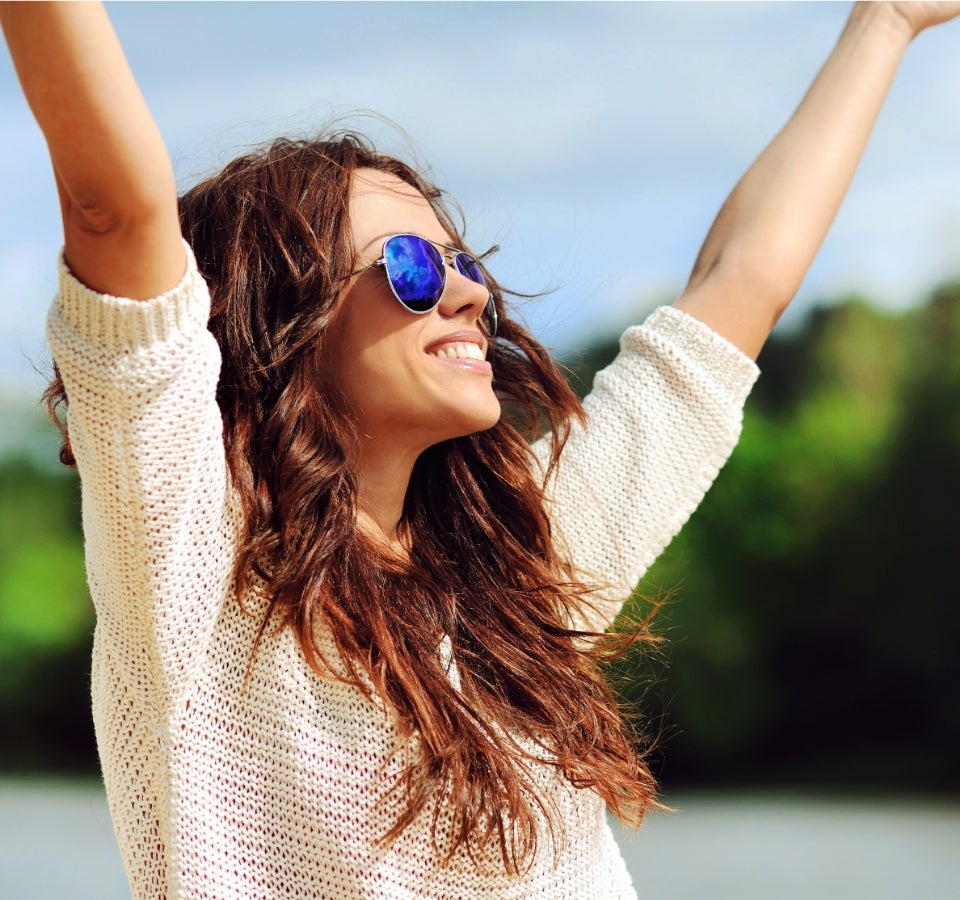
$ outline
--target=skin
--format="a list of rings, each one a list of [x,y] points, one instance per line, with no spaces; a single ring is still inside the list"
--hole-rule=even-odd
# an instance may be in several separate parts
[[[0,20],[25,95],[47,141],[60,200],[67,263],[79,280],[97,291],[134,299],[149,299],[177,285],[185,270],[186,258],[179,231],[175,177],[166,147],[130,69],[106,12],[99,3],[4,2],[0,4]]]
[[[500,403],[493,390],[493,367],[485,360],[439,358],[437,351],[456,342],[476,344],[486,356],[487,340],[478,322],[489,295],[485,288],[466,278],[448,264],[444,293],[437,308],[418,316],[407,311],[393,296],[384,272],[378,266],[353,277],[343,288],[335,321],[331,324],[325,344],[331,349],[327,364],[355,414],[363,437],[359,462],[361,523],[369,531],[396,547],[400,541],[396,528],[414,462],[423,450],[437,442],[491,427],[500,417]],[[358,254],[358,269],[379,259],[385,237],[408,231],[449,246],[454,239],[444,230],[427,200],[410,186],[391,174],[361,169],[353,177],[350,205],[353,241]]]

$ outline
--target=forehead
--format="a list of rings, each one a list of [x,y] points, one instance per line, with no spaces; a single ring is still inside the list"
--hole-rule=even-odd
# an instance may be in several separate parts
[[[359,169],[353,174],[350,201],[350,220],[356,251],[362,254],[373,245],[377,250],[385,237],[400,232],[411,232],[442,243],[450,243],[450,237],[442,226],[426,198],[410,185],[392,174],[368,169]]]

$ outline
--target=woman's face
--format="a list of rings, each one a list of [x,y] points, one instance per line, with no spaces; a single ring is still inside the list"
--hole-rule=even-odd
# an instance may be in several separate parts
[[[343,392],[357,419],[365,443],[372,441],[400,452],[419,452],[437,442],[491,427],[500,417],[500,403],[492,388],[492,366],[486,361],[487,339],[478,322],[488,298],[488,291],[447,266],[445,291],[437,308],[421,316],[407,311],[394,296],[382,267],[374,267],[352,278],[345,286],[334,322],[328,327],[326,343],[330,375]],[[446,245],[453,243],[425,198],[409,185],[390,174],[364,168],[354,174],[349,208],[358,269],[380,259],[384,240],[395,233],[409,232]],[[485,359],[457,358],[455,344],[473,344],[479,347]]]

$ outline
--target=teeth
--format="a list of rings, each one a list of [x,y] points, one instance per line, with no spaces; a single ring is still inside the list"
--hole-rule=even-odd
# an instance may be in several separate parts
[[[441,359],[464,359],[483,360],[484,356],[480,347],[473,343],[463,342],[448,343],[431,354]]]

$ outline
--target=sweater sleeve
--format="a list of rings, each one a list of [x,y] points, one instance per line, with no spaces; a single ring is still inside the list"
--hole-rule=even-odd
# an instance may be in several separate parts
[[[585,624],[598,632],[608,627],[639,580],[696,509],[737,442],[742,426],[742,406],[759,372],[751,360],[701,322],[670,306],[657,309],[642,326],[631,327],[622,335],[617,359],[596,376],[593,390],[584,403],[588,418],[585,428],[575,427],[547,487],[551,519],[557,538],[585,582],[597,588],[593,599],[596,609],[585,613]],[[544,440],[534,450],[544,460],[548,447]]]
[[[48,338],[68,395],[68,430],[81,481],[87,575],[97,614],[98,657],[114,670],[113,677],[137,692],[151,694],[159,710],[180,699],[195,662],[205,647],[231,584],[237,520],[230,507],[221,418],[215,395],[220,363],[219,350],[207,327],[210,296],[188,247],[188,268],[179,285],[152,300],[138,301],[97,294],[80,283],[60,260],[59,292],[48,315]]]

